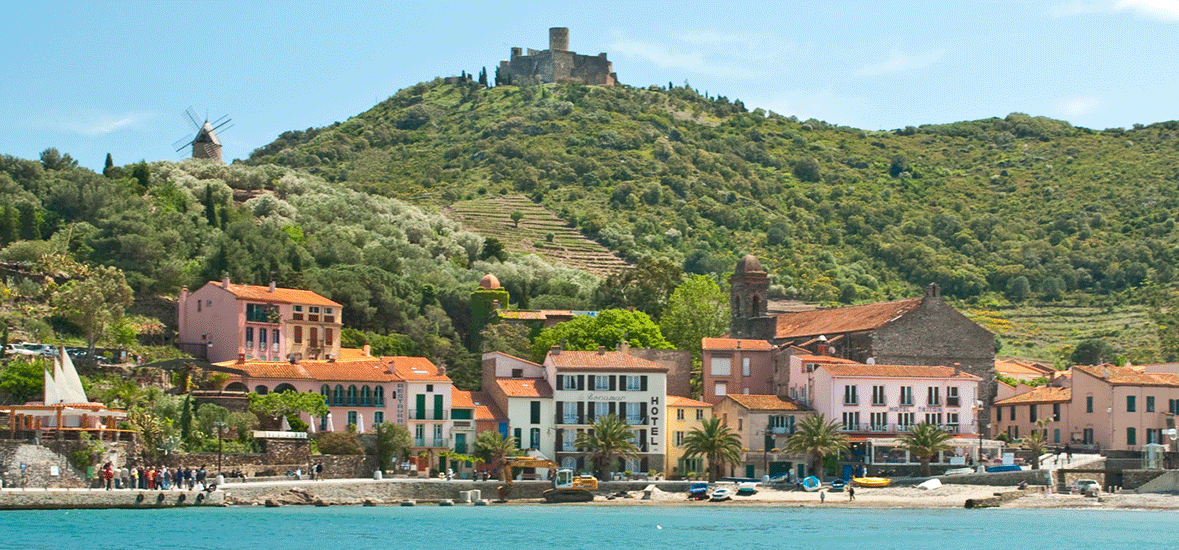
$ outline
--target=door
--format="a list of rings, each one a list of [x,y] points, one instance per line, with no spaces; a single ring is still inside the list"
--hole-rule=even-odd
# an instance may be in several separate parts
[[[746,465],[745,470],[745,477],[750,478],[754,478],[756,474],[755,473],[755,465]]]
[[[785,475],[790,472],[792,465],[790,462],[769,462],[769,475],[772,477],[779,477]]]
[[[850,465],[842,465],[842,474],[841,479],[846,481],[851,479],[854,475],[854,466]]]
[[[466,437],[466,433],[455,433],[455,452],[462,454],[467,454]]]

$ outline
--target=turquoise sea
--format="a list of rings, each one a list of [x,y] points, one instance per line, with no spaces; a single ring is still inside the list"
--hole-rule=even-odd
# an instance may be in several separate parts
[[[1148,545],[1162,549],[1179,544],[1179,512],[1076,510],[932,510],[721,507],[573,506],[198,508],[143,510],[0,511],[0,548],[31,550],[144,549],[344,549],[351,550],[504,548],[521,549],[705,548],[710,549],[829,548],[873,550],[958,549],[1119,549]]]

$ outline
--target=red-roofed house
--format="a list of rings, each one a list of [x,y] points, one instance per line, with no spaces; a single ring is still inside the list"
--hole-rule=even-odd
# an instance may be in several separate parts
[[[738,434],[743,449],[742,464],[730,465],[726,475],[753,478],[759,478],[767,475],[774,477],[790,474],[797,475],[799,479],[812,474],[806,471],[807,459],[784,451],[786,439],[794,433],[796,423],[814,412],[796,400],[773,395],[739,394],[729,394],[713,407],[713,415]]]
[[[702,338],[703,390],[702,400],[713,404],[718,403],[728,393],[742,394],[776,394],[774,386],[775,346],[764,340],[724,338]]]
[[[310,291],[275,287],[273,281],[269,287],[250,285],[232,284],[227,277],[220,282],[212,281],[190,294],[186,287],[182,289],[179,302],[179,317],[178,344],[184,351],[212,362],[231,361],[241,356],[248,360],[271,361],[288,361],[293,354],[300,358],[317,359],[340,355],[341,305]]]

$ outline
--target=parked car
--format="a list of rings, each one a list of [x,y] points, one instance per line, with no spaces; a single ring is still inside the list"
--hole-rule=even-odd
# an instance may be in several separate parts
[[[37,355],[48,356],[56,356],[59,352],[56,347],[48,344],[32,343],[26,343],[20,344],[23,348]]]
[[[30,356],[36,356],[41,355],[40,349],[33,349],[29,346],[38,346],[38,344],[31,344],[23,342],[7,344],[5,350],[6,354],[12,354]]]
[[[1085,496],[1097,496],[1100,492],[1100,485],[1096,480],[1090,479],[1078,479],[1073,485],[1073,489],[1075,492]]]

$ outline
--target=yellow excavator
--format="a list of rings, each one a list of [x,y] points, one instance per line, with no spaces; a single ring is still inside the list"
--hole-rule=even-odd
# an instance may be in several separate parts
[[[563,503],[568,502],[588,502],[594,499],[593,491],[598,489],[598,481],[595,477],[588,475],[575,476],[572,469],[559,467],[555,462],[542,458],[526,456],[509,456],[502,459],[501,466],[506,482],[497,488],[499,499],[504,502],[511,494],[513,489],[512,468],[543,468],[554,470],[553,481],[553,487],[545,491],[543,495],[545,502]]]

